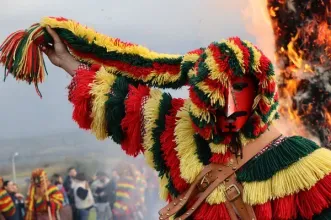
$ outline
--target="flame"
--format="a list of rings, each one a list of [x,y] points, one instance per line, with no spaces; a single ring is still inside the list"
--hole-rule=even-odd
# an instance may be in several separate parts
[[[326,123],[325,129],[328,129],[330,135],[326,138],[331,138],[331,120],[330,107],[323,107],[323,112],[316,114],[314,105],[329,105],[323,102],[313,104],[314,94],[308,92],[307,95],[312,95],[305,102],[295,99],[299,91],[302,92],[307,86],[300,86],[303,82],[312,79],[320,69],[329,69],[331,65],[331,14],[327,0],[321,0],[321,5],[312,4],[311,0],[294,1],[290,0],[248,0],[248,4],[243,12],[243,16],[248,32],[256,37],[257,45],[270,56],[270,51],[272,51],[276,69],[280,98],[280,112],[284,119],[280,123],[281,129],[286,131],[288,135],[292,135],[297,134],[312,138],[310,133],[307,128],[307,117],[312,118],[316,115],[322,115],[323,119]],[[318,129],[324,129],[312,121],[309,126],[314,126]],[[319,91],[318,95],[323,96],[323,91]],[[272,32],[272,37],[266,32]]]

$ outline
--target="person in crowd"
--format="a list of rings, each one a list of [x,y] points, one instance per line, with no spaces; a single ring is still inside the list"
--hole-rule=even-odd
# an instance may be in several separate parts
[[[76,209],[75,204],[73,191],[72,186],[73,181],[75,178],[77,174],[75,167],[69,167],[67,170],[67,174],[68,174],[64,181],[63,186],[66,192],[67,192],[67,196],[69,201],[69,203],[72,209],[72,214],[74,219],[76,219],[78,218]]]
[[[69,200],[68,197],[67,192],[64,187],[63,184],[63,179],[60,174],[55,173],[55,175],[54,173],[51,179],[51,183],[56,186],[57,186],[59,190],[63,193],[64,199],[63,206],[64,204],[64,206],[69,204]]]
[[[94,191],[95,196],[97,215],[97,220],[108,220],[112,219],[112,213],[111,208],[115,200],[116,195],[114,182],[113,183],[105,172],[99,171],[101,172],[97,172],[96,176],[98,181],[98,185],[96,185],[95,192]]]
[[[14,215],[10,217],[10,220],[23,220],[23,214],[22,210],[24,210],[24,203],[20,202],[20,201],[24,200],[24,196],[16,191],[17,190],[14,183],[12,181],[8,180],[3,182],[3,187],[7,192],[10,196],[15,206],[15,210],[16,208]]]
[[[62,193],[64,197],[63,203],[63,207],[59,210],[59,217],[61,220],[63,219],[67,220],[72,219],[72,211],[69,201],[67,193],[63,185],[63,180],[60,174],[54,173],[51,179],[51,183],[54,185],[58,187],[58,188]]]
[[[75,217],[75,220],[87,220],[89,216],[90,211],[94,206],[95,202],[87,179],[84,173],[78,173],[72,183],[73,194],[74,196],[75,206],[77,210],[77,217]]]
[[[22,215],[25,216],[25,201],[24,196],[21,200],[20,198],[18,202],[20,203],[21,211]],[[13,183],[13,189],[15,193],[20,193],[20,191],[18,185],[15,183]]]
[[[26,211],[25,220],[55,220],[58,212],[63,205],[63,195],[59,189],[54,185],[50,184],[46,172],[42,169],[38,168],[33,171],[31,177],[31,181],[27,199]]]
[[[115,168],[115,169],[119,176],[116,187],[116,200],[114,204],[113,213],[115,220],[130,220],[139,219],[139,216],[137,214],[137,209],[136,205],[138,200],[137,195],[138,195],[137,190],[135,176],[134,172],[132,168],[131,164],[121,161]]]
[[[11,220],[11,216],[12,218],[16,212],[15,204],[13,202],[10,196],[4,188],[4,182],[2,177],[0,175],[0,220]]]

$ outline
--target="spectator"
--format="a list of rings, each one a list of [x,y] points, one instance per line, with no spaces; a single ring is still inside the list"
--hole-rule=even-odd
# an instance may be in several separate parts
[[[21,209],[21,212],[24,217],[25,213],[25,202],[24,198],[22,199],[19,200],[19,201]],[[15,193],[19,193],[19,189],[17,184],[15,183],[14,182],[13,187]]]
[[[66,192],[67,192],[67,196],[69,201],[70,206],[71,204],[73,218],[76,219],[78,218],[76,208],[75,206],[74,195],[72,187],[73,180],[74,180],[77,174],[77,172],[75,168],[73,167],[69,167],[67,171],[68,175],[65,180],[63,184],[63,186]]]
[[[25,203],[19,202],[24,200],[24,196],[21,194],[16,192],[16,188],[14,183],[11,181],[4,181],[3,186],[4,188],[10,196],[15,206],[15,210],[16,208],[14,215],[9,218],[6,219],[10,220],[23,220],[23,215],[22,210],[24,210],[24,204]]]
[[[63,203],[63,207],[60,209],[58,214],[60,219],[67,220],[69,220],[73,218],[72,213],[72,209],[69,203],[69,199],[68,198],[67,193],[63,186],[63,181],[62,177],[58,174],[53,174],[52,178],[51,179],[51,183],[57,187],[62,193],[64,197]]]
[[[51,179],[51,183],[56,186],[57,186],[59,190],[63,193],[64,199],[64,200],[63,204],[64,206],[69,204],[69,201],[67,193],[63,185],[63,181],[62,177],[58,174],[54,173]]]
[[[10,220],[10,217],[14,215],[16,211],[15,205],[14,204],[10,196],[7,192],[3,187],[3,179],[4,178],[0,177],[0,220]]]
[[[115,187],[105,172],[98,172],[96,175],[97,179],[99,180],[99,184],[97,186],[95,190],[96,207],[97,213],[97,220],[108,220],[112,219],[112,214],[111,207],[115,201]]]
[[[76,177],[73,181],[72,186],[74,196],[75,206],[76,207],[78,216],[74,219],[81,220],[86,220],[88,219],[90,210],[94,207],[94,199],[90,188],[86,177],[84,173],[78,173]]]

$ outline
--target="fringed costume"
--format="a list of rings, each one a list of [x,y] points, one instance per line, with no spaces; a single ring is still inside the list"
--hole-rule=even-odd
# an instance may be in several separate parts
[[[16,211],[15,205],[12,200],[10,196],[4,188],[3,190],[3,179],[4,178],[0,177],[0,215],[4,215],[2,216],[7,217],[13,216]]]
[[[62,207],[63,202],[64,198],[62,193],[55,185],[50,185],[45,171],[41,169],[37,169],[32,172],[30,188],[29,189],[27,201],[27,210],[25,220],[33,220],[38,219],[38,216],[51,216],[51,218],[55,220],[57,211]],[[43,195],[36,196],[38,193],[38,189],[44,192]]]
[[[145,156],[147,163],[159,173],[161,192],[161,196],[171,204],[181,195],[186,192],[205,168],[213,164],[232,164],[234,155],[238,158],[245,157],[242,153],[250,150],[244,147],[264,138],[264,134],[271,130],[273,121],[277,118],[278,96],[276,90],[275,74],[272,63],[261,51],[249,42],[235,37],[211,43],[208,47],[191,51],[184,55],[173,55],[156,53],[142,46],[124,42],[98,33],[71,20],[47,17],[29,29],[12,35],[5,41],[1,48],[0,60],[15,77],[36,84],[44,79],[44,68],[40,48],[34,45],[50,42],[50,38],[43,28],[48,25],[54,29],[76,58],[87,64],[86,68],[79,68],[69,87],[69,100],[73,105],[73,118],[82,129],[88,129],[100,140],[110,137],[129,155],[136,156],[141,153]],[[263,146],[262,150],[241,168],[232,167],[243,189],[240,196],[245,204],[253,207],[257,219],[331,219],[331,151],[317,146],[314,142],[298,136],[288,137],[280,136],[269,141]],[[189,207],[195,200],[188,201],[175,215],[163,215],[159,219],[175,218],[187,214],[191,219],[200,220],[235,219],[229,211],[225,180],[215,188],[197,209]],[[158,88],[177,88],[189,86],[189,98],[185,100],[172,97]],[[252,83],[254,97],[245,95],[237,96]],[[250,106],[244,111],[231,111],[238,108],[247,101]],[[127,188],[131,184],[123,184]]]

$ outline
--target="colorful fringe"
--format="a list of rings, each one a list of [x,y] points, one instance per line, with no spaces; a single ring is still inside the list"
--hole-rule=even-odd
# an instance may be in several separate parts
[[[14,204],[10,196],[7,192],[6,190],[0,189],[0,213],[7,217],[13,216],[16,211],[15,205]]]
[[[125,107],[122,103],[131,85],[143,84],[147,86],[154,86],[164,88],[180,88],[185,85],[189,85],[191,103],[189,107],[194,129],[207,141],[216,144],[226,144],[226,135],[218,132],[214,115],[215,109],[224,107],[226,91],[233,76],[239,76],[250,75],[256,79],[258,87],[258,93],[255,99],[252,116],[249,121],[241,131],[240,137],[243,144],[250,140],[259,137],[268,127],[272,120],[278,117],[277,110],[278,106],[273,66],[268,58],[248,41],[243,41],[238,38],[231,38],[210,44],[207,48],[202,48],[189,52],[184,55],[174,55],[157,53],[139,45],[123,42],[119,39],[103,35],[74,21],[63,18],[45,17],[40,24],[35,24],[25,31],[20,31],[10,35],[0,48],[0,63],[18,79],[34,82],[36,86],[44,77],[44,66],[39,45],[51,43],[51,39],[44,29],[47,25],[52,27],[57,33],[77,59],[88,63],[102,65],[110,74],[108,79],[104,70],[97,71],[97,78],[91,71],[81,71],[80,75],[87,75],[85,79],[77,76],[75,81],[86,80],[80,87],[75,90],[77,94],[72,94],[72,101],[75,105],[73,119],[79,122],[81,128],[86,129],[94,127],[92,131],[99,140],[111,135],[115,142],[120,143],[124,140],[121,123],[124,117]],[[105,95],[110,88],[117,89],[117,94],[110,94],[107,102]],[[109,106],[104,109],[104,102],[112,106],[112,111],[108,112]],[[161,144],[155,143],[154,147]]]

